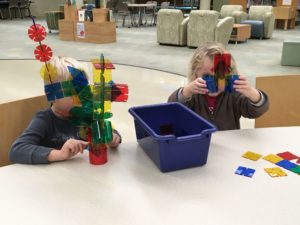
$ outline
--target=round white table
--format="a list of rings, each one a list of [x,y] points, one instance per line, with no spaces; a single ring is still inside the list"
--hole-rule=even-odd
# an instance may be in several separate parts
[[[41,225],[53,224],[68,225],[72,224],[81,225],[91,224],[128,225],[155,224],[174,225],[181,224],[197,225],[201,224],[210,225],[220,224],[225,225],[280,225],[298,223],[300,198],[299,192],[300,176],[287,170],[287,177],[272,178],[262,169],[276,165],[262,159],[255,162],[241,157],[243,153],[249,150],[265,155],[287,151],[300,155],[300,144],[299,139],[300,127],[289,127],[287,128],[272,128],[226,131],[213,133],[209,152],[208,161],[205,166],[166,173],[161,173],[138,145],[134,136],[134,130],[128,130],[129,134],[118,150],[109,152],[109,161],[103,166],[94,166],[89,164],[87,153],[68,161],[46,165],[12,165],[0,168],[0,202],[1,222],[6,225]],[[256,169],[254,176],[250,178],[233,174],[239,165]],[[133,118],[125,122],[131,127]]]

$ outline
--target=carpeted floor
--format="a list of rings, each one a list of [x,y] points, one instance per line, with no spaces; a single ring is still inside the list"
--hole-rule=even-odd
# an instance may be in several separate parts
[[[98,57],[100,53],[104,53],[106,57],[111,59],[116,64],[122,64],[150,68],[169,72],[181,75],[185,75],[188,67],[188,63],[195,49],[191,49],[187,47],[183,47],[160,45],[156,43],[156,27],[147,27],[133,28],[121,27],[117,28],[117,42],[109,44],[98,44],[60,41],[57,32],[48,35],[43,42],[48,45],[53,49],[54,55],[61,55],[74,57],[80,60],[88,60],[92,58]],[[289,67],[280,65],[282,44],[284,39],[296,38],[300,39],[300,26],[293,30],[275,30],[271,39],[259,40],[251,39],[244,43],[235,44],[231,42],[228,46],[229,51],[232,53],[236,60],[240,73],[249,76],[251,82],[254,82],[256,76],[264,76],[288,74],[300,74],[300,67]],[[0,59],[30,59],[34,58],[33,51],[37,44],[30,40],[27,35],[27,29],[32,23],[30,19],[15,19],[13,20],[0,20],[0,29],[1,33],[0,46]],[[44,19],[36,22],[46,26]]]

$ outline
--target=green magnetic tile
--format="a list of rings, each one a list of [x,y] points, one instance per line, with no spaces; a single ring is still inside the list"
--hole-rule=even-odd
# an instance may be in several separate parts
[[[298,174],[299,176],[300,174],[300,166],[296,166],[298,167],[295,167],[289,170],[291,171]]]

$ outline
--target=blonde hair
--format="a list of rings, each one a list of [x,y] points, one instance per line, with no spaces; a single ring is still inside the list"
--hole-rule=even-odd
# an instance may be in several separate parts
[[[213,60],[214,55],[219,54],[223,54],[227,52],[225,48],[221,43],[212,42],[208,42],[199,46],[194,53],[190,62],[187,78],[189,83],[197,78],[197,71],[202,68],[204,61],[205,58],[208,57],[212,60]],[[236,67],[235,65],[235,61],[232,56],[232,60],[234,64],[233,71],[233,72],[237,73]]]
[[[55,72],[54,71],[55,75],[51,74],[51,72],[50,71],[51,79],[52,83],[67,81],[72,79],[72,77],[68,69],[68,66],[73,67],[78,69],[81,68],[81,63],[76,60],[72,58],[60,56],[55,56],[47,63],[48,67],[54,68]],[[48,80],[46,76],[45,78],[44,81],[47,85],[48,84],[50,83],[49,78]]]

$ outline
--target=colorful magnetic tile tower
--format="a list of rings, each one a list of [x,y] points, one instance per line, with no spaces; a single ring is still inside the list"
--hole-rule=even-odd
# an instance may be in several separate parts
[[[248,151],[242,155],[242,157],[255,161],[256,161],[262,157],[262,155],[256,153],[251,151]]]
[[[89,154],[91,164],[102,164],[107,162],[107,149],[106,144],[110,142],[113,138],[112,131],[112,127],[111,123],[108,119],[112,117],[111,108],[111,102],[114,101],[123,102],[128,100],[128,86],[125,84],[119,84],[117,85],[113,83],[111,70],[115,68],[109,60],[104,60],[104,56],[102,54],[100,60],[92,60],[93,68],[93,85],[89,85],[84,72],[75,68],[70,67],[69,70],[73,78],[72,83],[81,103],[81,106],[73,107],[70,111],[77,126],[81,127],[81,133],[85,133],[85,139],[91,143]]]
[[[252,177],[254,175],[255,171],[255,169],[243,167],[244,166],[240,166],[236,169],[235,174],[240,175],[242,175],[248,177]]]
[[[90,152],[89,150],[90,162],[93,164],[104,164],[107,160],[107,151],[106,143],[109,143],[112,139],[112,129],[110,121],[106,120],[111,117],[110,108],[111,101],[127,101],[128,97],[128,86],[124,84],[114,84],[111,78],[111,69],[115,68],[109,60],[105,60],[102,53],[100,60],[93,61],[94,67],[94,85],[89,85],[86,75],[83,71],[70,67],[68,69],[73,78],[71,81],[61,82],[53,82],[57,74],[57,69],[47,62],[51,59],[53,53],[50,47],[41,43],[45,38],[47,33],[44,27],[35,23],[34,17],[30,14],[33,24],[28,30],[28,36],[34,41],[40,44],[34,49],[35,58],[45,63],[40,72],[42,77],[47,84],[44,88],[48,101],[53,101],[62,98],[72,96],[75,104],[77,103],[81,106],[74,106],[70,112],[72,116],[71,120],[78,126],[80,127],[80,134],[83,135],[86,140],[90,142]]]

